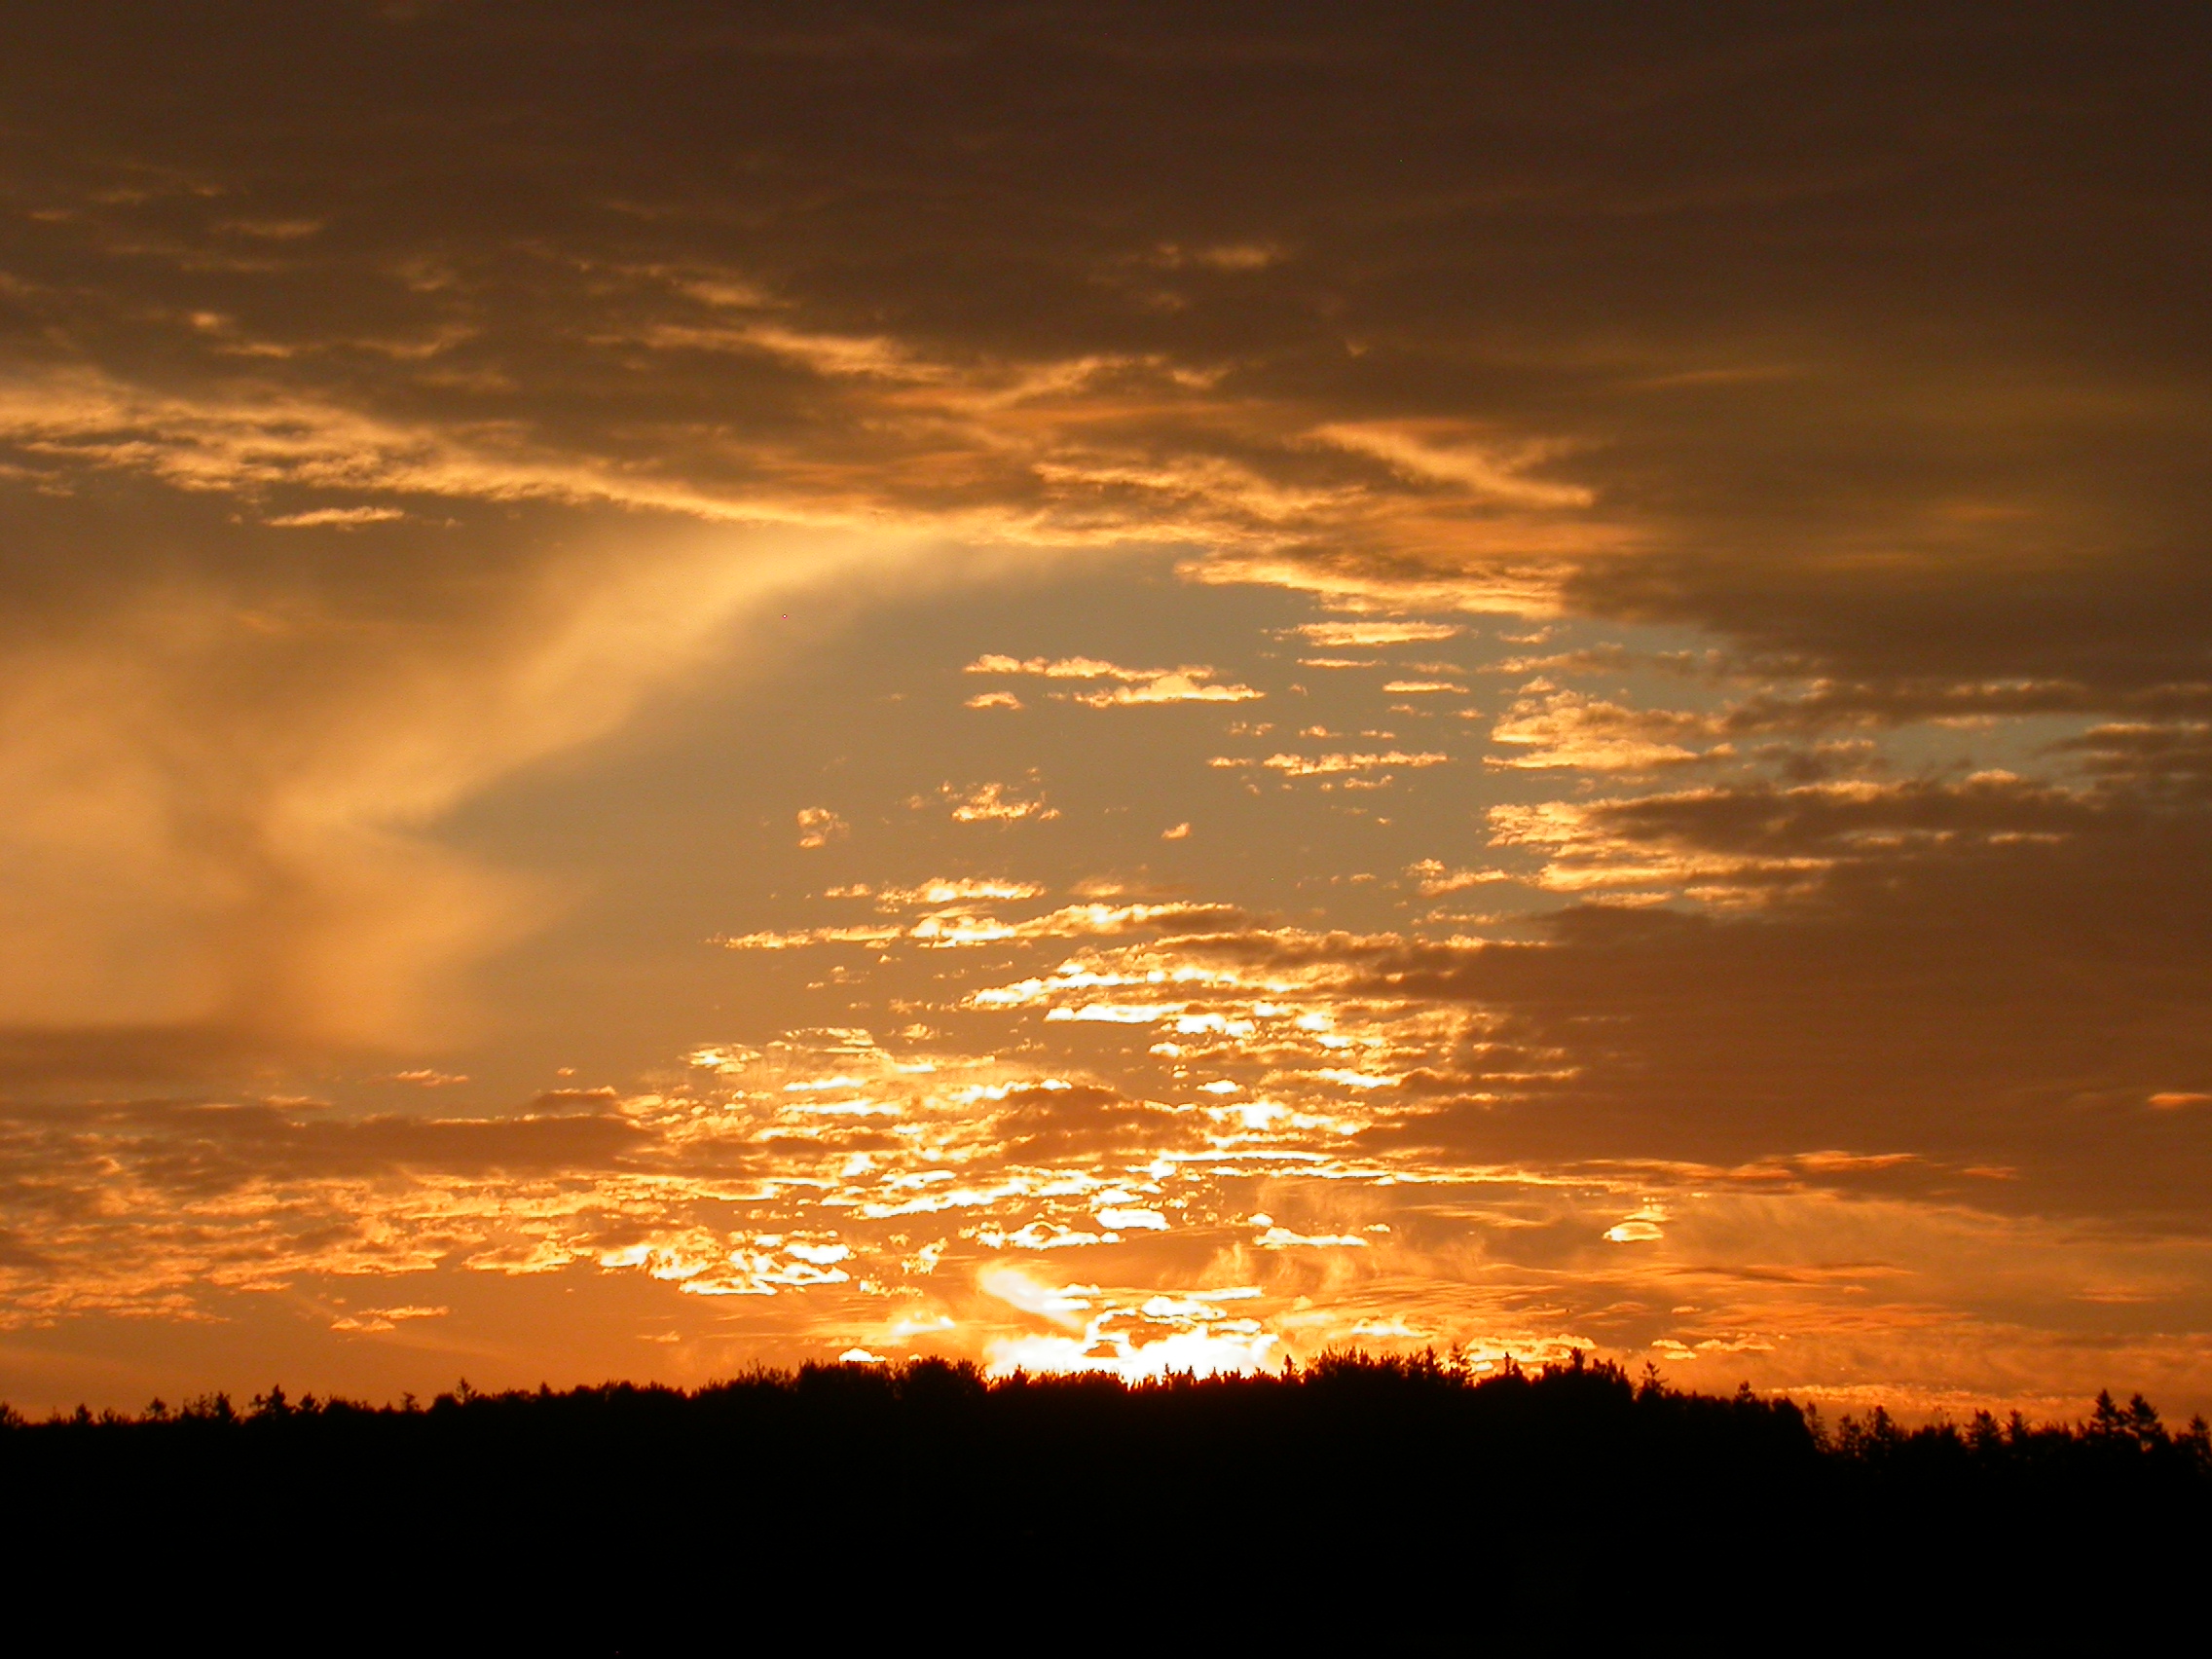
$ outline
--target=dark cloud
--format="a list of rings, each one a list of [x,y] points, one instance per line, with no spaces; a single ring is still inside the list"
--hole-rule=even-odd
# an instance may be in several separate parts
[[[2201,804],[2212,792],[2212,726],[2202,721],[2107,723],[2052,745],[2054,753],[2079,756],[2085,770],[2095,776]]]
[[[1185,1150],[1204,1144],[1202,1129],[1191,1121],[1193,1115],[1124,1097],[1110,1089],[1089,1086],[1076,1086],[1063,1088],[1031,1088],[1009,1091],[1006,1110],[992,1123],[993,1134],[1004,1138],[1004,1158],[1014,1162],[1103,1159],[1117,1154],[1134,1156],[1164,1150]]]
[[[2134,801],[2086,794],[2003,773],[1989,773],[1966,779],[1850,780],[1789,787],[1730,785],[1597,801],[1578,812],[1579,827],[1599,845],[1674,845],[1698,850],[1779,858],[1808,856],[1864,862],[1889,872],[1920,848],[1927,857],[1948,859],[1958,843],[2092,833],[2109,842],[2145,829],[2145,811]],[[2187,820],[2173,827],[2186,831],[2196,827]]]
[[[879,341],[980,384],[1014,364],[1105,356],[1126,365],[1085,388],[1089,440],[1124,461],[1231,460],[1285,483],[1352,479],[1419,496],[1445,487],[1284,439],[1328,421],[1411,421],[1567,446],[1546,474],[1597,482],[1598,520],[1631,538],[1634,557],[1589,557],[1474,515],[1286,552],[1387,585],[1534,559],[1590,609],[1714,626],[1759,653],[1862,680],[2069,679],[2109,699],[2205,676],[2202,445],[2206,32],[2173,10],[1995,20],[1977,7],[1881,16],[1794,7],[1658,28],[1623,18],[1283,15],[1256,37],[1243,18],[988,10],[937,20],[863,9],[446,8],[399,21],[363,7],[273,21],[256,10],[112,26],[95,6],[41,18],[12,61],[19,152],[8,256],[18,347],[37,360],[93,362],[188,394],[251,381],[445,428],[507,426],[548,450],[740,494],[762,485],[919,508],[1161,516],[1160,481],[1127,499],[1099,480],[1086,498],[885,395],[881,375],[769,337]],[[1150,364],[1205,370],[1205,396],[1184,397]]]
[[[11,1109],[6,1117],[8,1140],[25,1175],[42,1182],[56,1172],[46,1161],[78,1163],[86,1173],[103,1165],[130,1172],[174,1198],[203,1198],[267,1181],[324,1181],[431,1177],[539,1176],[564,1170],[601,1173],[651,1151],[652,1140],[617,1113],[605,1109],[480,1118],[375,1117],[349,1119],[268,1104],[156,1102]]]
[[[2160,1091],[2202,1088],[2212,1076],[2212,1012],[2201,968],[2208,910],[2200,826],[2156,823],[2051,842],[1970,840],[1839,865],[1811,894],[1744,919],[1584,905],[1555,915],[1541,942],[1412,952],[1370,971],[1373,989],[1464,1001],[1490,1017],[1485,1050],[1466,1063],[1466,1091],[1485,1090],[1490,1103],[1424,1112],[1380,1139],[1455,1146],[1498,1158],[1572,1159],[1585,1150],[1731,1166],[1821,1149],[1935,1158],[1949,1167],[2016,1165],[2023,1179],[1977,1190],[1978,1203],[2150,1216],[2194,1230],[2211,1148],[2201,1123],[2150,1105]],[[1752,810],[1722,830],[1760,842],[1788,832]],[[1420,1095],[1450,1091],[1450,1079],[1422,1079]]]

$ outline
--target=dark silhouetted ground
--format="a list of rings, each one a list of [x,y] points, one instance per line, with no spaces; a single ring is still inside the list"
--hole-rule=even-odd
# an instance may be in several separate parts
[[[1124,1384],[1106,1378],[1020,1377],[995,1382],[941,1361],[758,1373],[694,1392],[630,1384],[484,1395],[462,1386],[424,1407],[262,1396],[241,1412],[220,1395],[140,1415],[7,1421],[0,1444],[15,1604],[73,1607],[88,1630],[226,1634],[237,1647],[640,1651],[939,1644],[982,1648],[1288,1646],[1362,1632],[1475,1645],[1507,1631],[1671,1647],[1699,1636],[1733,1647],[1787,1618],[1808,1632],[2031,1629],[2109,1600],[2120,1622],[2194,1598],[2212,1530],[2212,1448],[2201,1420],[2176,1434],[2140,1399],[2067,1427],[1990,1419],[1904,1430],[1883,1414],[1826,1428],[1787,1399],[1685,1393],[1599,1363],[1477,1379],[1436,1361],[1337,1357],[1296,1374]]]

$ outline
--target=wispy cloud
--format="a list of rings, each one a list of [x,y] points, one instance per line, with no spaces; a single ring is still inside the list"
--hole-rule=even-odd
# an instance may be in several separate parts
[[[1549,445],[1530,444],[1508,451],[1434,424],[1337,423],[1316,428],[1311,435],[1318,441],[1378,458],[1410,478],[1462,486],[1478,497],[1523,507],[1576,508],[1589,506],[1596,498],[1588,487],[1552,482],[1531,475],[1531,469],[1554,458]]]
[[[965,672],[974,674],[1030,675],[1050,679],[1085,681],[1103,680],[1117,682],[1103,689],[1068,694],[1069,700],[1092,708],[1188,702],[1240,702],[1260,699],[1265,694],[1244,684],[1217,682],[1212,668],[1192,665],[1170,670],[1134,670],[1092,658],[1031,659],[1019,660],[1004,655],[985,655],[969,664]],[[969,700],[969,707],[995,706],[983,697]],[[1011,696],[999,693],[1000,705],[1019,707]]]
[[[1293,631],[1313,645],[1328,647],[1372,646],[1433,642],[1456,637],[1464,631],[1459,624],[1421,621],[1356,620],[1316,622],[1300,625]]]
[[[1393,750],[1380,753],[1356,753],[1335,752],[1309,756],[1281,753],[1269,756],[1259,764],[1291,777],[1326,776],[1387,769],[1428,767],[1447,763],[1451,756],[1435,752],[1410,753]]]

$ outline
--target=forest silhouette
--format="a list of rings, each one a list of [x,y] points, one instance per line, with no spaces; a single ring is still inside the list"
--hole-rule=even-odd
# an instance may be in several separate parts
[[[638,1383],[490,1393],[468,1387],[385,1407],[282,1392],[30,1421],[0,1407],[0,1476],[18,1582],[86,1597],[117,1618],[186,1616],[232,1599],[266,1620],[347,1617],[356,1637],[428,1616],[453,1640],[533,1637],[571,1650],[639,1651],[765,1633],[772,1608],[847,1621],[934,1605],[971,1624],[1112,1606],[1114,1618],[1223,1629],[1256,1600],[1306,1620],[1439,1631],[1479,1615],[1499,1629],[1619,1599],[1720,1598],[1740,1610],[1820,1592],[1830,1622],[1972,1602],[1978,1629],[1998,1613],[1988,1573],[2005,1574],[2004,1614],[2025,1624],[2080,1602],[2093,1558],[2148,1588],[2195,1569],[2212,1535],[2212,1438],[2200,1418],[2175,1432],[2140,1395],[2067,1425],[1977,1415],[1906,1427],[1881,1409],[1830,1424],[1787,1398],[1688,1392],[1600,1360],[1478,1374],[1448,1359],[1338,1354],[1282,1374],[1125,1382],[1101,1375],[984,1376],[943,1360],[757,1371],[693,1390]],[[1860,1587],[1836,1599],[1831,1580],[1848,1567]]]

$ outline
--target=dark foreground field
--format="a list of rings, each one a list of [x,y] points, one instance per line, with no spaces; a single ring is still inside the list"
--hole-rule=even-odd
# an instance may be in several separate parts
[[[1600,1364],[1475,1380],[1428,1360],[1336,1358],[1295,1375],[1124,1385],[1083,1378],[983,1379],[939,1362],[762,1373],[692,1392],[620,1384],[560,1392],[441,1395],[426,1407],[260,1397],[241,1410],[220,1396],[139,1416],[9,1421],[0,1437],[12,1605],[74,1607],[92,1631],[218,1632],[240,1647],[535,1644],[560,1650],[731,1650],[819,1644],[1180,1648],[1208,1632],[1296,1650],[1328,1630],[1454,1638],[1544,1628],[1565,1641],[1612,1633],[1641,1647],[1816,1613],[1824,1633],[1906,1619],[2019,1628],[2107,1605],[2117,1625],[2171,1607],[2194,1619],[2212,1531],[2212,1449],[2201,1421],[2172,1432],[2139,1400],[2068,1427],[1976,1419],[1903,1432],[1884,1417],[1825,1426],[1786,1399],[1684,1393]]]

